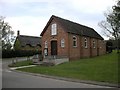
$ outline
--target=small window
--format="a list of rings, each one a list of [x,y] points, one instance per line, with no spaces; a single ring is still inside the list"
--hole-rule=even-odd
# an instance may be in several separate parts
[[[87,39],[85,37],[85,42],[84,43],[86,49],[87,47]]]
[[[99,40],[99,48],[103,48],[101,46],[101,40]]]
[[[63,38],[61,41],[61,47],[65,47],[65,40]]]
[[[45,48],[48,48],[47,41],[45,41]]]
[[[93,48],[95,48],[95,40],[93,40]]]
[[[51,35],[57,35],[57,24],[52,24],[51,27]]]
[[[77,47],[77,40],[76,36],[73,36],[73,47]]]
[[[44,55],[47,56],[48,54],[48,49],[46,47],[44,50]]]

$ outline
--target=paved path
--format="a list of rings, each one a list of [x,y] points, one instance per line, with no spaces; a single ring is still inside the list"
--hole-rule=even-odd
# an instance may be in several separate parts
[[[25,66],[15,67],[9,68],[12,70],[23,68],[32,67],[37,66],[35,65],[27,65],[29,66]]]

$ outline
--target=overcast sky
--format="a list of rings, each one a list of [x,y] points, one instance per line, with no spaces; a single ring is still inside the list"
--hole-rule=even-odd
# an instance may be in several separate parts
[[[9,23],[12,27],[12,28],[15,32],[15,36],[18,29],[19,31],[20,29],[20,34],[23,35],[40,36],[40,34],[51,16],[54,15],[58,16],[62,18],[70,20],[78,23],[84,25],[94,28],[96,31],[106,39],[103,35],[102,32],[101,28],[98,26],[98,22],[105,20],[104,13],[106,11],[112,7],[115,3],[116,0],[0,0],[0,15],[6,17],[5,21],[9,22]]]

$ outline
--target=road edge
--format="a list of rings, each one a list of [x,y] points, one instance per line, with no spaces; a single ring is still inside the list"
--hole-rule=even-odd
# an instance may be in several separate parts
[[[14,69],[10,69],[10,71],[12,71],[22,73],[31,75],[36,76],[48,78],[50,78],[54,79],[67,81],[81,83],[90,84],[102,86],[107,86],[113,88],[120,88],[118,84],[113,84],[105,82],[92,81],[88,80],[81,80],[68,78],[56,76],[52,76],[43,74],[32,73],[23,71],[16,70]]]

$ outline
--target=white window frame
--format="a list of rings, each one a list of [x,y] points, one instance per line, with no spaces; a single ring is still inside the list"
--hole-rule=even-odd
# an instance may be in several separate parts
[[[95,41],[94,39],[93,42],[93,48],[96,48]]]
[[[46,40],[45,43],[45,48],[48,48],[48,44]]]
[[[63,39],[61,39],[61,47],[65,47],[65,40]]]
[[[77,37],[75,36],[73,36],[73,47],[77,47]],[[75,41],[75,46],[74,44]],[[75,38],[75,39],[74,40],[74,38]]]
[[[86,49],[88,47],[87,42],[87,38],[85,38],[84,45]]]
[[[57,35],[57,24],[55,23],[51,25],[51,35]]]
[[[99,48],[101,49],[102,48],[100,42],[101,44],[101,40],[99,40]]]

